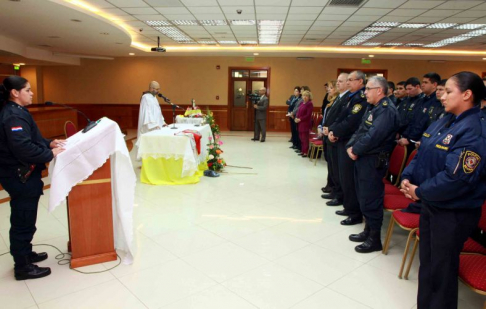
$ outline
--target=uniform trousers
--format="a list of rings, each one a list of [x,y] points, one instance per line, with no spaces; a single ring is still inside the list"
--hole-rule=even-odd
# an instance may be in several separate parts
[[[337,144],[338,161],[339,175],[339,179],[343,193],[343,206],[350,218],[361,218],[362,216],[357,196],[354,171],[355,163],[348,155],[346,149],[346,143],[349,141],[338,141]]]
[[[387,168],[387,163],[380,167],[377,167],[378,155],[365,155],[359,157],[355,165],[355,178],[357,194],[360,207],[362,213],[365,218],[367,223],[371,230],[376,230],[380,231],[383,223],[383,211],[384,189],[383,177],[385,176]]]
[[[332,143],[328,142],[327,144],[328,148],[329,156],[328,166],[329,172],[333,181],[334,186],[332,188],[332,196],[340,201],[343,201],[343,192],[340,181],[339,172],[338,149],[336,143]]]
[[[327,139],[328,138],[324,136],[322,139],[323,145],[324,157],[327,163],[327,167],[328,171],[327,176],[327,183],[325,187],[332,189],[335,185],[332,178],[331,172],[330,153],[330,149],[328,148],[332,147],[328,145],[326,141]]]
[[[472,232],[477,227],[481,214],[481,207],[470,209],[447,209],[434,206],[422,201],[420,220],[419,227],[420,232],[419,253],[420,260],[418,296],[417,300],[418,304],[418,309],[448,309],[457,308],[458,304],[458,288],[459,256],[465,242]]]
[[[32,174],[25,184],[21,182],[18,177],[0,178],[0,182],[11,198],[10,204],[11,208],[11,215],[10,219],[11,225],[9,236],[10,236],[10,252],[14,259],[16,268],[24,266],[28,263],[26,258],[32,253],[32,246],[31,242],[36,231],[36,223],[39,198],[43,193],[43,183],[41,179],[41,170],[35,169]]]
[[[292,137],[292,142],[294,147],[298,149],[301,149],[301,145],[299,135],[299,133],[297,129],[297,125],[294,120],[293,118],[290,118],[291,129]]]
[[[260,133],[261,135],[261,140],[265,140],[266,138],[266,119],[255,119],[255,126],[254,135],[254,139],[259,140],[260,138]]]

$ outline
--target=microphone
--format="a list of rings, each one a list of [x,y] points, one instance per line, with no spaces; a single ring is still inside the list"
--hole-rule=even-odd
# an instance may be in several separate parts
[[[164,99],[165,102],[171,105],[176,108],[182,109],[184,109],[179,106],[171,102],[169,98],[165,97],[163,94],[159,93],[158,94],[157,96]]]
[[[88,118],[86,114],[75,108],[68,106],[64,104],[51,102],[52,101],[46,101],[45,104],[47,106],[53,106],[55,105],[62,106],[69,109],[73,110],[80,114],[87,120],[88,124],[83,130],[82,132],[85,133],[87,132],[96,126],[97,124],[96,122],[92,121]]]

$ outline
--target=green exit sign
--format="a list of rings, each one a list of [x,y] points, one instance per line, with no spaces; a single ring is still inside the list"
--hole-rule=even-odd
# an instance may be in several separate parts
[[[361,63],[364,64],[371,64],[371,60],[369,59],[361,59]]]
[[[20,70],[20,66],[14,66],[14,70]]]
[[[245,57],[245,61],[248,62],[254,62],[254,59],[256,58],[252,57]]]

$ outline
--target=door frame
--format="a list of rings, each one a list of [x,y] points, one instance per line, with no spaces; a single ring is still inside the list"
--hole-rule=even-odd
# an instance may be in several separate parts
[[[228,113],[227,118],[227,127],[231,132],[232,128],[232,114],[233,110],[232,101],[232,96],[234,94],[229,91],[232,89],[232,80],[233,82],[232,73],[233,70],[267,70],[267,92],[266,94],[270,102],[270,84],[271,68],[267,66],[239,66],[237,67],[228,67],[228,84],[227,91],[228,89],[227,110]],[[250,78],[242,78],[241,80],[253,80]],[[267,120],[269,113],[269,109],[267,109]],[[255,80],[261,80],[261,78],[255,78]]]

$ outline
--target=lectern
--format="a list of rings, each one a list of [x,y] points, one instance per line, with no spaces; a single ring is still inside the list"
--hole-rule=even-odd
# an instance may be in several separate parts
[[[68,198],[68,213],[69,235],[68,250],[72,253],[71,263],[71,267],[75,268],[100,263],[116,260],[117,256],[114,247],[113,222],[111,181],[110,160],[97,170],[86,180],[72,188]]]
[[[74,268],[116,260],[117,256],[115,248],[127,254],[121,256],[124,263],[129,264],[133,262],[133,209],[136,178],[124,138],[117,123],[107,118],[98,119],[98,125],[86,133],[79,132],[67,139],[64,152],[60,153],[49,165],[49,175],[51,182],[49,201],[49,212],[53,211],[67,199],[69,232],[68,250],[72,253],[71,267]]]

